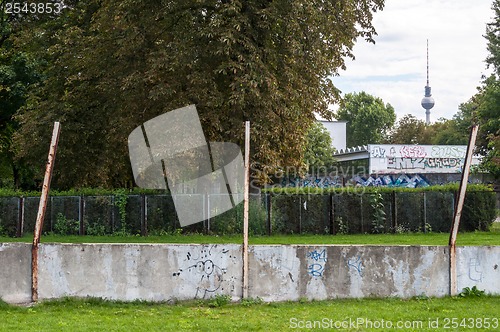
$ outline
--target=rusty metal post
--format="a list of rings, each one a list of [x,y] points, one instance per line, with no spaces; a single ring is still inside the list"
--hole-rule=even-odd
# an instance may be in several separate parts
[[[242,298],[248,298],[248,278],[249,280],[248,271],[249,267],[248,256],[248,237],[249,215],[249,185],[250,163],[250,121],[245,121],[245,144],[244,167],[245,165],[244,175],[245,179],[244,184],[244,199],[243,232],[243,245],[242,249],[243,253],[243,287]]]
[[[36,222],[32,247],[32,301],[35,302],[38,300],[38,250],[47,204],[48,195],[50,188],[50,184],[55,160],[60,131],[60,123],[55,121],[48,157],[42,190]]]
[[[458,196],[456,201],[453,224],[450,233],[449,243],[450,257],[450,295],[454,296],[458,294],[457,276],[456,257],[456,243],[460,220],[465,198],[472,157],[474,149],[479,126],[476,124],[472,126],[470,135],[465,159],[465,163],[463,167]]]

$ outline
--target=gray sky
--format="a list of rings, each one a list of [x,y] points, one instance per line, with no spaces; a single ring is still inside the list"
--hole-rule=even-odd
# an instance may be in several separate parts
[[[432,123],[441,117],[450,118],[458,111],[459,104],[466,101],[476,92],[476,88],[480,83],[481,75],[489,73],[484,61],[487,55],[485,35],[486,23],[493,19],[492,0],[386,0],[386,5],[383,11],[375,13],[373,22],[378,34],[375,38],[375,45],[359,40],[354,49],[355,61],[347,61],[347,71],[340,71],[340,76],[332,78],[334,83],[343,93],[364,91],[382,99],[393,106],[399,119],[404,115],[410,113],[425,121],[425,111],[420,105],[426,82],[426,40],[429,39],[430,75],[430,84],[435,105],[431,112]]]

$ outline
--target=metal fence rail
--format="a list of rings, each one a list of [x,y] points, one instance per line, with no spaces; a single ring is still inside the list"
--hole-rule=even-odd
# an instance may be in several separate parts
[[[429,192],[398,192],[358,195],[340,194],[297,194],[293,195],[265,194],[252,196],[250,210],[250,233],[261,235],[277,233],[282,234],[330,234],[421,231],[448,232],[450,228],[454,210],[455,198],[452,192]],[[79,235],[104,235],[118,233],[128,234],[155,235],[178,232],[180,227],[171,195],[128,195],[126,196],[51,196],[48,203],[46,218],[43,229],[44,233],[59,233]],[[242,204],[227,212],[218,215],[215,208],[218,195],[189,195],[189,199],[200,199],[204,202],[202,211],[196,211],[204,221],[181,229],[183,233],[237,234],[242,232],[243,222],[243,208]],[[20,236],[34,231],[39,197],[0,197],[0,233],[11,236]],[[467,192],[462,225],[463,230],[484,229],[495,217],[495,193],[487,192]]]

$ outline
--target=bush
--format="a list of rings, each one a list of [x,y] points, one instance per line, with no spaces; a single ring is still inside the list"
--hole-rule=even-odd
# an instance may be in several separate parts
[[[462,213],[461,224],[461,230],[466,231],[472,231],[476,230],[483,231],[487,231],[496,218],[496,194],[492,191],[470,191],[472,192],[467,192]]]

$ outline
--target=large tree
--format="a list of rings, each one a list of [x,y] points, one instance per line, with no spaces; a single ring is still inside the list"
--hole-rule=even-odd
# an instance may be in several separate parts
[[[489,53],[486,59],[487,66],[493,69],[493,73],[489,76],[483,79],[482,85],[478,88],[478,92],[468,101],[461,105],[461,114],[466,124],[479,123],[479,131],[477,141],[477,149],[484,157],[482,166],[496,178],[500,179],[500,77],[500,0],[494,0],[492,6],[495,15],[492,22],[488,23],[486,29],[487,48]]]
[[[402,117],[396,124],[389,137],[388,142],[395,144],[423,144],[446,145],[462,145],[467,144],[468,138],[468,127],[470,127],[470,119],[466,120],[462,118],[464,113],[461,112],[456,114],[453,119],[440,119],[434,123],[428,125],[422,120],[418,120],[415,116],[408,114]],[[468,120],[469,124],[465,124]]]
[[[392,127],[396,119],[396,115],[393,107],[389,104],[385,104],[380,98],[370,95],[363,91],[359,93],[349,93],[345,95],[335,116],[339,120],[348,121],[347,126],[347,146],[351,147],[364,145],[381,143],[387,139],[389,131]]]
[[[73,4],[58,18],[27,33],[20,40],[22,45],[50,44],[39,51],[48,59],[45,82],[31,97],[18,118],[22,125],[15,139],[18,158],[40,171],[44,162],[53,120],[62,122],[62,131],[54,184],[60,187],[81,186],[124,186],[132,183],[127,151],[127,135],[145,121],[165,112],[192,103],[196,104],[207,138],[212,141],[230,141],[243,145],[243,120],[252,120],[252,159],[256,169],[272,169],[286,165],[298,165],[302,161],[306,130],[315,119],[315,112],[329,119],[328,105],[337,101],[339,96],[330,79],[352,54],[353,45],[358,37],[373,41],[372,14],[383,8],[384,0],[297,1],[277,0],[223,1],[219,0],[133,1],[92,0]],[[44,34],[39,31],[59,27],[56,34]]]
[[[334,162],[334,158],[333,155],[336,151],[332,144],[332,140],[329,133],[325,127],[321,122],[314,122],[307,132],[304,156],[304,162],[311,174],[326,173],[332,166]]]

